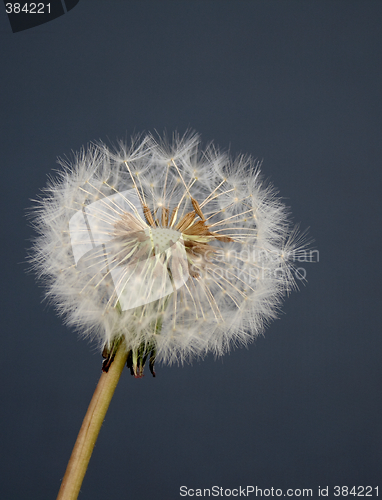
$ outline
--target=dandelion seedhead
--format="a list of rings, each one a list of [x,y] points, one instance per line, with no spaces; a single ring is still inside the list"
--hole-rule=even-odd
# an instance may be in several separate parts
[[[170,142],[147,135],[132,141],[130,147],[121,142],[117,148],[111,149],[102,144],[93,145],[77,154],[73,163],[60,161],[62,168],[57,179],[51,180],[35,211],[35,225],[39,233],[34,245],[31,260],[34,267],[47,286],[47,296],[71,325],[99,342],[104,351],[106,370],[120,341],[124,340],[129,353],[128,365],[135,376],[141,376],[147,358],[152,370],[155,358],[166,362],[183,361],[212,352],[219,356],[235,344],[246,344],[259,334],[269,320],[276,317],[282,297],[295,286],[293,261],[301,242],[288,222],[286,208],[270,185],[264,184],[260,176],[259,164],[250,157],[241,156],[233,160],[210,145],[202,152],[198,134],[187,134],[181,138],[176,134]]]

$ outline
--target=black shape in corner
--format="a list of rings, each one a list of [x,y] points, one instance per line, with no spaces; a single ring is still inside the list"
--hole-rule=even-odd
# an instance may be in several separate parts
[[[79,2],[79,0],[64,0],[64,2],[66,6],[67,12],[75,7]]]
[[[10,22],[12,31],[14,33],[35,27],[53,20],[59,17],[65,13],[62,2],[61,0],[50,0],[42,2],[14,1],[4,0],[4,6]],[[79,0],[65,0],[65,4],[67,11],[71,10],[74,6],[78,4]]]

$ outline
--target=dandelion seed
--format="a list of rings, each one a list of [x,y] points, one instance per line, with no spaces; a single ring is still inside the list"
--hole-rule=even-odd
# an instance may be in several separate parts
[[[189,134],[182,137],[175,135],[171,143],[147,135],[129,147],[122,143],[115,151],[103,145],[94,145],[78,153],[73,164],[63,162],[58,178],[51,181],[38,206],[35,221],[39,236],[35,242],[31,259],[34,267],[47,286],[47,295],[67,321],[87,336],[96,339],[102,348],[107,369],[117,344],[122,338],[129,353],[128,364],[136,378],[142,376],[145,362],[149,357],[152,372],[155,360],[183,362],[210,352],[220,356],[234,345],[247,343],[259,334],[270,319],[275,318],[283,295],[295,287],[292,256],[295,247],[301,248],[301,240],[288,222],[286,209],[270,185],[265,186],[260,177],[259,164],[250,158],[240,157],[235,160],[211,146],[201,152],[197,134]]]

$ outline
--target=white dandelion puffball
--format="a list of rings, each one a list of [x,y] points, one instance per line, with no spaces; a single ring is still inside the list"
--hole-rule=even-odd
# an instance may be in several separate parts
[[[211,145],[202,151],[198,134],[187,134],[182,137],[175,135],[171,141],[156,139],[151,135],[137,138],[129,147],[122,143],[114,150],[102,144],[93,145],[77,154],[73,163],[60,161],[62,168],[57,179],[51,180],[35,211],[34,223],[39,234],[34,243],[31,261],[47,288],[47,296],[71,325],[99,342],[106,358],[123,338],[130,355],[130,367],[134,376],[142,376],[145,360],[150,354],[150,369],[156,358],[165,362],[184,361],[211,352],[219,356],[235,344],[246,344],[259,334],[269,320],[276,317],[282,297],[295,286],[293,260],[297,245],[296,232],[288,222],[286,208],[269,184],[263,184],[258,165],[252,158],[240,156],[234,160]]]

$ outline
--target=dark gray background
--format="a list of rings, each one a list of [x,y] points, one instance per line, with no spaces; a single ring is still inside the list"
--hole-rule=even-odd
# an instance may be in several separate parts
[[[94,347],[63,326],[53,309],[41,304],[42,290],[26,272],[25,254],[33,233],[24,214],[55,165],[57,156],[69,155],[91,140],[124,138],[141,131],[194,129],[233,154],[248,153],[263,160],[263,172],[278,188],[302,228],[308,228],[320,253],[320,263],[306,265],[308,285],[286,299],[281,317],[248,349],[237,349],[216,362],[212,357],[185,367],[157,366],[157,378],[133,379],[126,370],[117,389],[93,455],[80,499],[178,499],[180,485],[197,488],[257,485],[262,488],[312,488],[316,498],[318,486],[378,485],[382,496],[381,365],[381,97],[382,1],[207,0],[199,1],[82,1],[68,14],[34,29],[12,34],[5,12],[0,12],[2,265],[1,470],[0,499],[50,499],[56,496],[81,422],[100,374],[101,357]]]

